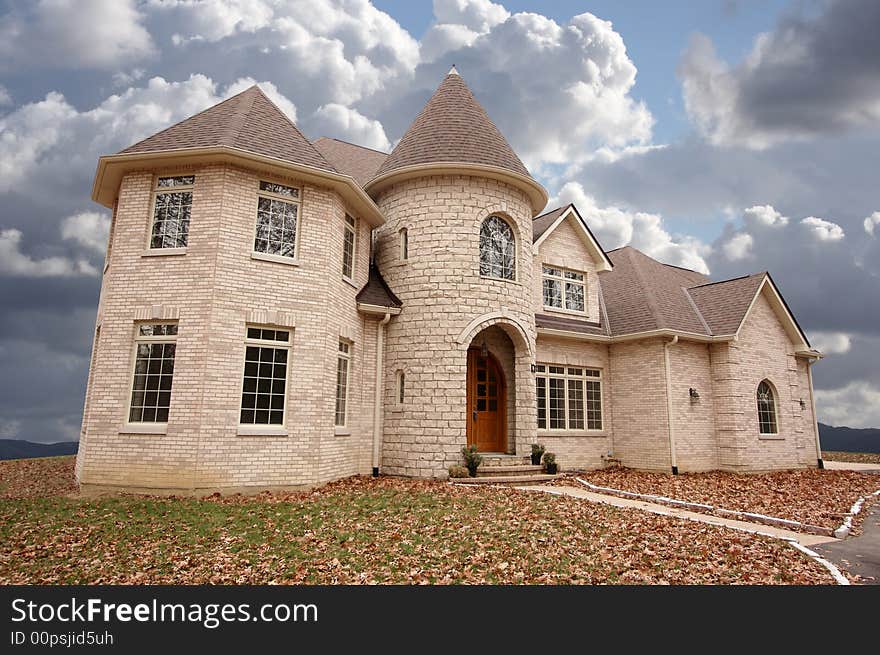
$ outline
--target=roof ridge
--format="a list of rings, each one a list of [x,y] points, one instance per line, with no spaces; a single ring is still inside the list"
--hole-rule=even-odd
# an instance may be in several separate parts
[[[686,287],[680,287],[682,291],[688,300],[691,306],[694,310],[701,323],[705,329],[708,335],[712,335],[713,332],[693,298]]]
[[[657,324],[657,328],[666,328],[666,323],[665,318],[662,313],[653,294],[647,292],[648,288],[644,273],[640,265],[642,260],[649,257],[640,251],[632,247],[624,246],[629,248],[628,252],[630,263],[640,284],[643,295],[651,313]],[[633,257],[633,253],[637,253],[642,257],[637,260]]]
[[[335,137],[321,136],[312,143],[313,145],[322,139],[326,139],[335,141],[370,151],[387,156],[390,154],[387,152],[365,146],[349,141],[341,139]]]
[[[238,99],[233,112],[233,116],[226,126],[221,141],[226,143],[226,145],[233,146],[243,126],[253,107],[256,97],[256,92],[260,92],[259,87],[255,84],[233,97]]]
[[[766,275],[770,274],[766,271],[761,271],[763,272],[754,273],[731,278],[703,283],[704,284],[694,285],[687,289],[696,289],[709,286],[721,284],[729,282],[751,278],[757,276]]]

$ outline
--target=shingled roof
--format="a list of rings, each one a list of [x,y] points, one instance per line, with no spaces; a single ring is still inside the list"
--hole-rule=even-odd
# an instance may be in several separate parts
[[[387,153],[333,138],[322,137],[313,142],[313,146],[340,172],[351,176],[362,186],[375,176],[380,167],[388,157]]]
[[[732,334],[737,331],[755,296],[766,276],[766,273],[758,273],[749,276],[700,285],[687,290],[713,334]]]
[[[165,129],[123,150],[119,154],[132,154],[226,146],[330,172],[338,172],[304,136],[290,119],[268,98],[258,86],[254,86],[195,115]]]
[[[538,240],[553,224],[559,216],[565,212],[572,205],[568,204],[535,217],[532,224],[533,232],[533,242]]]
[[[360,304],[397,309],[402,308],[402,303],[396,295],[390,289],[375,264],[370,264],[369,275],[367,284],[360,290],[356,296],[356,302]]]
[[[433,163],[456,163],[479,164],[502,168],[517,174],[530,177],[529,172],[496,126],[476,99],[457,71],[453,67],[387,159],[377,171],[377,177],[408,166]]]

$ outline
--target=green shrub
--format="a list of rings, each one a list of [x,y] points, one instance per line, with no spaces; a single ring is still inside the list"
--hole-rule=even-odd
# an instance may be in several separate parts
[[[482,456],[478,454],[476,445],[472,445],[462,448],[462,454],[464,458],[465,464],[470,474],[470,477],[476,477],[477,469],[482,462]]]
[[[470,476],[470,473],[467,467],[459,465],[454,465],[449,467],[448,472],[450,478],[465,478]]]
[[[545,451],[545,447],[541,444],[531,444],[531,461],[533,465],[537,465],[541,463],[542,457]]]

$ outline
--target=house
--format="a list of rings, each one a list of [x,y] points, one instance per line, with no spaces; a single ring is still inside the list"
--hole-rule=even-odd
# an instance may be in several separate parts
[[[98,162],[92,198],[113,211],[96,326],[76,472],[84,490],[120,488],[172,492],[256,490],[311,485],[358,473],[444,478],[466,443],[488,453],[525,455],[537,441],[556,453],[562,469],[601,467],[612,461],[631,467],[670,472],[717,469],[745,472],[821,465],[810,370],[818,358],[767,272],[716,282],[694,271],[663,264],[630,247],[605,252],[590,230],[590,219],[570,204],[543,213],[548,198],[453,68],[390,155],[326,137],[311,143],[256,86]]]

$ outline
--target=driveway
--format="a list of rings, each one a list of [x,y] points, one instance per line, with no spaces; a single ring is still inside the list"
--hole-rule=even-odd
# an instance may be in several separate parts
[[[874,502],[864,519],[861,535],[830,543],[810,546],[811,548],[851,574],[861,576],[865,584],[880,585],[880,502]]]

